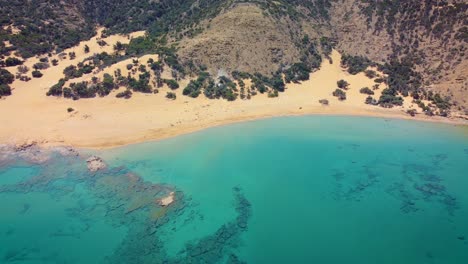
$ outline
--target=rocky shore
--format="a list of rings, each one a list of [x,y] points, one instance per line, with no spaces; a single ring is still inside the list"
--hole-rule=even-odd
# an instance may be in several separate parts
[[[76,149],[70,146],[61,146],[45,147],[35,141],[32,141],[21,144],[0,144],[0,167],[16,161],[18,158],[32,164],[43,164],[49,161],[53,155],[59,155],[65,157],[77,157],[86,158],[77,151]],[[101,157],[93,156],[87,158],[86,162],[87,167],[90,172],[96,172],[107,168],[106,164]]]

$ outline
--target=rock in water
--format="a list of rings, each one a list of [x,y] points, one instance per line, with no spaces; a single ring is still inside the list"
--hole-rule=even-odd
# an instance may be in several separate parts
[[[103,160],[99,157],[95,156],[92,156],[86,160],[88,169],[91,172],[95,172],[106,168],[107,166]]]

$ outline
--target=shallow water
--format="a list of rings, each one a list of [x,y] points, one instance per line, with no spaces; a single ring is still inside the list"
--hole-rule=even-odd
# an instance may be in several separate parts
[[[0,195],[2,216],[0,220],[0,263],[150,263],[169,262],[278,263],[468,263],[468,146],[468,135],[466,129],[446,125],[374,118],[315,116],[270,119],[219,127],[167,140],[134,145],[95,153],[108,161],[110,170],[94,175],[87,173],[82,159],[57,157],[43,166],[17,163],[0,168]],[[177,202],[168,208],[161,208],[153,201],[176,190]]]

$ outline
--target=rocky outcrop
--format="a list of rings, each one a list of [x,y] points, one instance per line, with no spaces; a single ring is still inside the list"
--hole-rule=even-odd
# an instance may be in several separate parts
[[[89,171],[92,172],[97,172],[97,171],[105,169],[107,167],[106,163],[102,160],[102,158],[96,156],[92,156],[86,160],[87,166]]]

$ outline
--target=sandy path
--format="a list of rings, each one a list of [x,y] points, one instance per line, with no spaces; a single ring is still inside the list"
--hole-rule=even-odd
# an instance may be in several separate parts
[[[110,45],[105,47],[99,47],[96,43],[96,38],[82,43],[74,49],[78,57],[72,61],[68,59],[61,61],[59,65],[43,71],[43,78],[34,79],[27,83],[19,81],[13,83],[13,95],[0,100],[0,121],[2,125],[0,131],[0,143],[20,143],[33,140],[44,144],[57,145],[72,145],[78,147],[101,148],[118,146],[132,143],[165,138],[191,132],[212,126],[247,120],[277,116],[312,114],[357,115],[405,118],[411,118],[403,112],[406,106],[389,109],[385,109],[364,104],[366,96],[358,92],[361,87],[371,87],[375,83],[362,73],[352,76],[339,67],[340,55],[335,50],[331,56],[335,64],[329,64],[327,60],[322,65],[321,70],[312,74],[310,80],[299,84],[289,84],[287,90],[277,98],[267,98],[266,94],[256,96],[249,100],[237,100],[233,102],[222,100],[210,100],[201,96],[196,99],[182,96],[182,87],[177,90],[177,100],[173,101],[164,98],[168,88],[162,88],[159,94],[144,94],[136,93],[128,100],[115,98],[116,91],[104,98],[72,100],[45,96],[46,91],[62,77],[62,71],[66,66],[77,63],[91,54],[84,54],[83,48],[86,43],[91,48],[91,52],[112,51],[112,43],[118,41],[128,43],[128,38],[123,36],[112,36],[105,39]],[[351,84],[347,94],[348,100],[341,102],[331,95],[338,79],[345,79]],[[420,115],[416,119],[460,123],[464,122],[440,118],[430,118]],[[327,98],[330,102],[330,106],[322,106],[317,100]],[[68,106],[77,110],[71,114],[67,112]],[[26,63],[30,68],[37,59]],[[182,81],[181,87],[185,86],[188,81]],[[133,36],[145,34],[140,31]],[[378,98],[381,89],[374,95]],[[142,61],[147,61],[148,55]],[[17,71],[10,68],[12,73]]]

